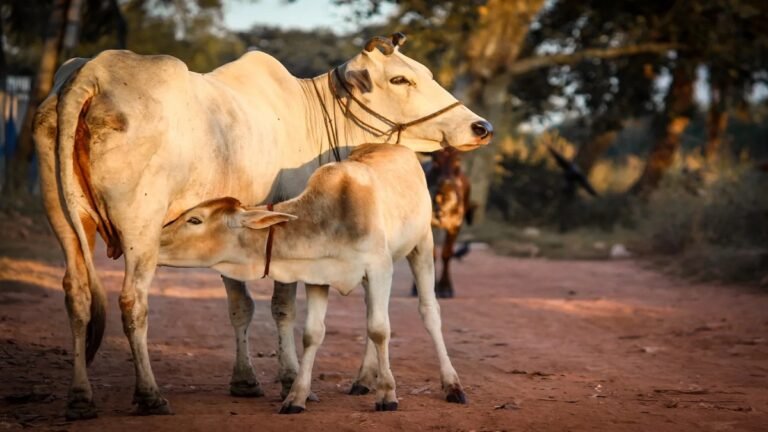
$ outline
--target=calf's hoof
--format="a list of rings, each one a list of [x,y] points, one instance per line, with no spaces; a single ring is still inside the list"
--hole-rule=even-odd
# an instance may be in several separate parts
[[[375,410],[378,411],[397,411],[398,409],[398,402],[384,402],[380,403],[378,401],[375,405]]]
[[[415,283],[412,285],[411,296],[413,297],[417,297],[418,295],[417,287]]]
[[[68,402],[65,413],[66,420],[71,421],[92,419],[97,417],[97,411],[93,401],[87,400],[76,400]]]
[[[311,390],[307,397],[307,401],[316,402],[320,402],[320,398],[313,392]],[[290,394],[290,389],[287,391],[281,391],[281,397],[282,401],[287,399],[289,394]]]
[[[278,414],[299,414],[305,411],[305,408],[300,406],[292,405],[283,405],[280,410]]]
[[[467,404],[467,400],[466,395],[460,387],[456,386],[452,386],[447,389],[446,396],[446,401],[452,403],[463,404]]]
[[[349,395],[365,395],[369,393],[370,391],[371,390],[367,387],[361,384],[357,383],[353,383],[352,387],[350,388]]]
[[[168,402],[165,398],[159,396],[153,399],[145,399],[137,398],[135,403],[137,404],[133,414],[140,416],[159,415],[172,415],[173,413]]]
[[[446,299],[455,297],[454,296],[454,294],[452,290],[451,291],[443,290],[437,290],[436,293],[436,297],[438,298],[442,298]]]
[[[264,393],[260,386],[259,382],[247,381],[239,381],[235,382],[230,382],[230,395],[237,397],[260,397],[264,396]]]

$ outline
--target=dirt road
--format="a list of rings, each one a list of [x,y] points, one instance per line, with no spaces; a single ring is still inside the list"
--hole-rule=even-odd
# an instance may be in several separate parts
[[[280,386],[276,382],[275,331],[269,312],[270,284],[262,280],[249,285],[258,305],[251,333],[253,361],[267,395],[257,399],[239,399],[227,395],[234,348],[223,287],[217,274],[209,271],[160,269],[150,295],[150,352],[156,376],[176,415],[163,417],[130,416],[134,376],[127,343],[122,333],[117,303],[123,261],[113,262],[98,253],[97,265],[110,297],[106,340],[89,371],[101,417],[78,423],[65,422],[63,414],[70,373],[70,338],[60,282],[64,266],[54,239],[31,228],[17,234],[4,225],[0,249],[0,431],[20,429],[106,431],[268,430],[293,431],[428,430],[737,431],[768,430],[768,295],[742,287],[688,284],[664,277],[633,262],[573,262],[511,259],[476,250],[455,266],[457,298],[441,302],[445,334],[450,353],[470,399],[467,406],[450,405],[441,399],[436,357],[418,314],[416,300],[409,296],[410,280],[402,263],[397,270],[391,307],[392,332],[391,362],[398,386],[400,412],[373,412],[373,396],[346,396],[363,352],[364,312],[360,291],[345,298],[332,293],[327,320],[327,335],[316,361],[313,388],[322,401],[309,404],[307,413],[291,416],[278,415]]]

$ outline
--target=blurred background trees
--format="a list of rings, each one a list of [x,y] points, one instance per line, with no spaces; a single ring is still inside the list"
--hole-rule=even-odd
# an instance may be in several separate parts
[[[755,223],[739,242],[756,246],[758,239],[768,244],[766,203],[756,196],[743,203],[744,189],[766,187],[760,169],[768,170],[768,25],[768,3],[762,0],[627,1],[591,0],[332,0],[347,9],[350,20],[374,16],[387,9],[395,12],[346,35],[332,29],[300,30],[258,25],[246,31],[231,31],[224,25],[223,8],[236,0],[4,0],[0,5],[0,31],[4,40],[0,56],[0,78],[21,76],[34,77],[28,101],[33,108],[49,91],[54,70],[69,56],[91,56],[107,48],[127,48],[143,54],[163,53],[182,58],[193,71],[205,72],[236,58],[249,48],[261,49],[279,58],[296,76],[309,77],[323,73],[354,55],[368,36],[403,31],[410,36],[404,52],[433,69],[436,79],[474,110],[489,119],[497,130],[493,144],[465,156],[480,220],[485,216],[503,223],[574,230],[590,225],[608,231],[628,226],[653,238],[642,225],[662,223],[649,208],[696,200],[700,223],[681,229],[689,234],[683,244],[716,245],[724,236],[704,229],[741,218]],[[6,167],[3,193],[7,196],[27,195],[32,155],[28,116],[13,127],[22,131],[11,152],[6,138]],[[569,196],[561,174],[546,148],[554,148],[578,165],[601,195],[595,199],[582,192]],[[758,263],[766,253],[763,245],[755,248]],[[730,189],[734,204],[721,206]],[[9,117],[9,97],[4,99],[4,119]],[[730,219],[724,216],[728,208],[737,209]],[[705,222],[711,216],[722,222]]]

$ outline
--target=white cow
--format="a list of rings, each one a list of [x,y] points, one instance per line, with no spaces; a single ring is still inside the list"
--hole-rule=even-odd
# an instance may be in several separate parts
[[[125,256],[125,274],[120,299],[124,331],[131,346],[136,376],[134,399],[139,414],[170,414],[170,405],[161,395],[152,372],[147,349],[147,293],[156,268],[161,227],[198,202],[229,195],[249,205],[298,196],[312,172],[335,156],[345,158],[350,148],[363,143],[399,143],[416,150],[431,151],[447,145],[467,150],[489,143],[492,126],[462,105],[435,82],[427,68],[398,52],[404,37],[395,34],[392,39],[376,37],[368,42],[362,52],[329,73],[310,79],[296,79],[271,56],[254,51],[207,74],[190,73],[182,61],[168,56],[142,56],[126,51],[105,51],[89,61],[80,59],[61,68],[53,93],[42,103],[35,118],[34,136],[39,157],[44,202],[48,217],[65,253],[67,266],[63,284],[74,343],[73,375],[66,414],[71,420],[96,416],[86,367],[97,351],[104,331],[106,298],[91,260],[96,232],[107,244],[109,257]],[[262,395],[248,356],[247,330],[253,313],[253,302],[243,282],[225,279],[232,323],[236,336],[236,359],[231,385],[232,394]],[[281,382],[288,389],[298,369],[293,333],[295,314],[295,284],[275,290],[271,308],[278,327]],[[372,348],[369,344],[358,382],[372,383]]]
[[[395,391],[395,382],[389,366],[388,345],[390,334],[388,309],[394,261],[407,256],[419,294],[419,309],[426,328],[432,337],[439,357],[442,385],[446,392],[458,398],[464,398],[458,376],[449,359],[441,331],[441,318],[434,288],[434,273],[431,200],[421,166],[413,151],[402,146],[372,144],[357,147],[344,162],[329,164],[317,170],[309,180],[307,189],[298,197],[271,207],[245,208],[234,198],[223,198],[205,202],[187,211],[163,228],[160,241],[159,264],[181,267],[211,267],[236,280],[251,280],[266,276],[285,283],[304,281],[307,287],[307,320],[303,339],[304,349],[299,373],[281,408],[281,413],[298,413],[304,411],[306,400],[310,393],[311,374],[315,355],[325,335],[324,319],[327,306],[328,284],[346,296],[362,281],[365,289],[368,337],[375,344],[377,357],[376,409],[382,411],[396,410],[398,403]]]

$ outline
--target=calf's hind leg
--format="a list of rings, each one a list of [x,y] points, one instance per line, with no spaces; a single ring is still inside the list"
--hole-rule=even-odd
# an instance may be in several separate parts
[[[376,399],[375,410],[380,411],[395,411],[398,407],[398,402],[395,390],[395,380],[390,368],[388,348],[391,333],[388,309],[392,278],[392,266],[391,261],[385,264],[383,263],[367,273],[367,281],[364,279],[366,307],[367,305],[367,330],[369,339],[375,345],[378,363],[378,369],[376,387]]]
[[[244,282],[222,276],[227,295],[230,319],[235,333],[236,343],[236,356],[230,386],[230,394],[239,397],[259,397],[264,395],[259,382],[256,378],[251,361],[249,350],[248,330],[254,313],[254,302]]]
[[[423,322],[433,341],[439,359],[442,387],[448,402],[466,404],[466,397],[461,385],[457,374],[449,358],[442,334],[441,325],[440,307],[433,288],[435,275],[433,256],[433,244],[431,233],[408,256],[408,261],[416,281],[419,298],[419,311]]]

